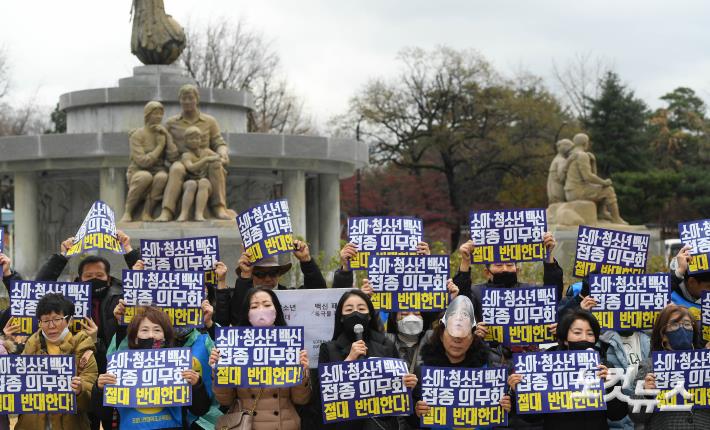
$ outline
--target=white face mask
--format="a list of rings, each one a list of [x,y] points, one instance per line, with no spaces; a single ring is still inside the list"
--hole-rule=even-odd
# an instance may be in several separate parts
[[[398,331],[403,334],[410,335],[417,335],[422,332],[424,323],[422,317],[412,314],[406,316],[397,322]]]
[[[43,330],[42,329],[42,334],[48,342],[55,344],[57,344],[63,341],[69,333],[69,330],[67,326],[58,336],[57,339],[53,340],[47,337]]]

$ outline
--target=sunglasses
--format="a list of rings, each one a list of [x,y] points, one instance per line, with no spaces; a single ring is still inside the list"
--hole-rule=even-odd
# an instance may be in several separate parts
[[[271,277],[275,278],[279,276],[280,272],[279,270],[273,270],[269,271],[254,271],[253,274],[254,277],[262,278]]]

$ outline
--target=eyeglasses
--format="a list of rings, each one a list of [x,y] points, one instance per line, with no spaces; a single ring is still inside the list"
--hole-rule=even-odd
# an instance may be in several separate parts
[[[668,329],[668,331],[675,331],[682,327],[685,329],[689,330],[693,330],[694,327],[692,322],[688,321],[684,321],[682,322],[669,322],[666,326]]]
[[[47,320],[41,320],[40,319],[39,324],[44,327],[53,326],[58,326],[62,321],[63,320],[67,320],[71,317],[70,316],[66,316],[64,317]]]
[[[253,272],[253,276],[255,277],[262,278],[271,277],[275,278],[279,276],[279,272],[280,271],[277,270],[273,271],[257,271]]]

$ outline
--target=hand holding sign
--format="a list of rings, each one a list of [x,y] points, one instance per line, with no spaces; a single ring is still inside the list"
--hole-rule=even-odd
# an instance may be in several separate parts
[[[309,248],[307,243],[299,240],[294,240],[294,250],[293,255],[302,263],[308,262],[312,260],[310,253]]]
[[[341,270],[346,271],[350,271],[349,263],[357,254],[357,246],[353,243],[350,242],[345,245],[340,252]]]
[[[3,277],[7,277],[11,275],[11,259],[6,255],[2,253],[0,253],[0,265],[2,266],[3,276]]]

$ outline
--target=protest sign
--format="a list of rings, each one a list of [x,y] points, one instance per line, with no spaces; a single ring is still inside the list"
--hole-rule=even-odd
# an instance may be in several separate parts
[[[0,227],[0,253],[4,253],[4,228]],[[1,211],[1,207],[0,209]]]
[[[602,329],[621,330],[651,330],[656,319],[661,310],[670,302],[671,287],[669,274],[613,275],[607,275],[589,274],[589,280],[590,290],[589,295],[597,300],[597,304],[592,310]]]
[[[308,351],[310,368],[317,368],[320,345],[331,340],[333,335],[336,307],[343,294],[351,289],[330,289],[316,289],[310,290],[306,289],[292,290],[274,290],[281,304],[286,322],[289,326],[303,326],[305,330],[304,339],[304,348]]]
[[[574,276],[583,277],[590,273],[613,274],[640,274],[645,272],[648,253],[650,235],[582,226],[579,226],[577,240],[574,268]]]
[[[404,386],[403,376],[408,373],[407,364],[404,360],[391,358],[369,358],[371,359],[319,364],[319,371],[324,424],[381,416],[404,415],[411,413],[412,409],[411,391]]]
[[[368,278],[372,285],[374,293],[371,297],[375,309],[394,312],[403,311],[440,311],[445,309],[448,303],[447,281],[450,276],[449,263],[449,257],[445,255],[384,256],[370,256],[368,271]]]
[[[115,374],[118,383],[104,386],[104,406],[136,408],[154,408],[190,405],[192,401],[192,387],[182,376],[183,371],[192,369],[192,354],[190,348],[166,348],[162,349],[136,349],[120,351],[108,355],[107,373]]]
[[[557,306],[557,296],[556,287],[533,286],[529,287],[507,288],[485,287],[482,290],[481,302],[483,321],[488,327],[488,334],[486,340],[491,340],[508,345],[526,345],[550,342],[557,339],[548,326],[556,322]]]
[[[358,250],[357,254],[349,263],[351,269],[356,270],[367,269],[369,264],[369,258],[374,255],[415,255],[418,243],[423,240],[423,223],[421,219],[412,217],[353,217],[348,219],[348,240],[357,246]]]
[[[460,368],[423,366],[421,370],[422,398],[430,408],[430,412],[419,419],[423,427],[432,427],[455,428],[459,427],[476,428],[491,426],[507,426],[507,415],[499,403],[505,392],[508,371],[504,368]]]
[[[180,272],[145,270],[123,270],[123,279],[124,299],[126,307],[121,324],[126,325],[141,311],[140,307],[151,306],[159,307],[167,313],[172,325],[182,327],[203,327],[203,313],[201,307],[202,302],[205,298],[204,272]]]
[[[300,363],[300,351],[304,349],[304,327],[217,327],[215,345],[220,352],[220,359],[215,369],[216,374],[215,385],[225,387],[287,387],[301,384],[303,379],[303,368]]]
[[[107,204],[102,201],[96,201],[92,205],[89,211],[76,234],[71,248],[67,251],[66,256],[71,256],[81,254],[91,250],[108,250],[118,254],[124,254],[125,252],[117,237],[114,211]]]
[[[710,219],[699,220],[681,223],[678,225],[681,243],[691,247],[690,252],[692,256],[688,269],[691,274],[710,271]]]
[[[703,334],[703,338],[706,342],[710,342],[710,291],[706,290],[702,292],[701,301],[701,318]]]
[[[294,247],[290,214],[287,200],[273,200],[252,208],[237,215],[237,223],[245,250],[251,254],[250,261],[255,262],[267,257],[293,251]]]
[[[653,364],[653,372],[655,376],[656,388],[661,392],[656,396],[658,409],[673,406],[692,405],[693,409],[706,408],[710,407],[710,362],[710,349],[695,349],[687,351],[653,351],[651,357]],[[684,398],[683,393],[690,393],[690,397]]]
[[[605,390],[598,375],[600,360],[598,352],[594,351],[548,351],[544,352],[530,352],[519,354],[513,354],[513,361],[515,373],[522,375],[523,379],[516,388],[517,396],[517,412],[521,414],[570,412],[577,411],[606,410],[606,403],[604,397]]]
[[[75,357],[67,355],[0,355],[0,415],[5,414],[66,413],[71,414],[76,413],[76,395],[71,386],[71,378],[76,375]]]
[[[470,235],[474,245],[471,258],[473,263],[481,264],[489,263],[524,262],[545,260],[546,252],[543,242],[543,235],[547,229],[546,214],[546,209],[522,209],[518,210],[506,210],[472,211],[470,215]]]
[[[217,236],[210,236],[167,240],[151,240],[141,239],[140,244],[141,256],[145,270],[170,271],[205,271],[205,285],[216,286],[217,282],[214,267],[215,263],[219,260],[219,244]]]
[[[10,314],[20,326],[20,334],[32,334],[40,328],[36,316],[36,308],[39,301],[45,294],[54,293],[60,294],[74,303],[74,319],[70,330],[76,332],[81,329],[80,320],[91,317],[91,283],[63,282],[41,281],[15,281],[11,283],[9,294],[10,298]]]

